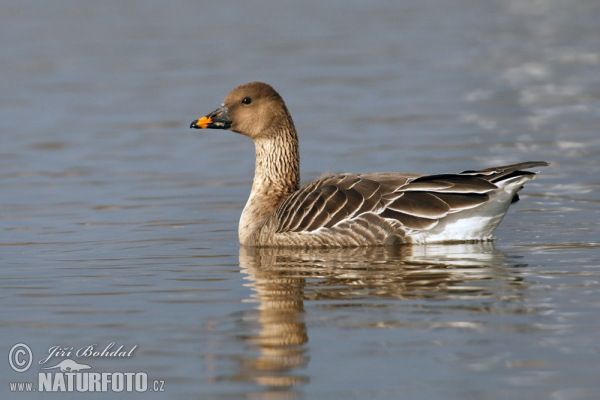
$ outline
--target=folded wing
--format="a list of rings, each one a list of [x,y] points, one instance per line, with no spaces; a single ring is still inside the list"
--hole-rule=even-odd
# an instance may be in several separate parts
[[[428,230],[437,225],[440,220],[449,215],[480,206],[489,201],[489,193],[499,188],[496,183],[519,176],[536,174],[522,169],[548,164],[543,162],[528,162],[476,171],[466,171],[456,174],[446,174],[422,176],[395,173],[351,174],[334,175],[322,178],[300,189],[285,200],[271,216],[277,220],[276,233],[293,232],[313,232],[326,228],[331,228],[341,223],[347,223],[361,216],[368,214],[371,221],[377,216],[405,230]]]

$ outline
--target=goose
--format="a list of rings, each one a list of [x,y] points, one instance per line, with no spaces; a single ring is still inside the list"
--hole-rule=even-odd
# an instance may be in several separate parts
[[[500,223],[512,202],[518,200],[517,191],[538,173],[525,170],[550,164],[542,161],[532,161],[477,170],[431,175],[424,175],[392,172],[370,173],[347,173],[326,175],[300,188],[299,147],[295,126],[283,99],[270,85],[260,82],[252,82],[236,87],[226,96],[220,108],[192,122],[189,128],[202,129],[227,129],[246,136],[254,141],[256,157],[254,178],[250,194],[240,218],[238,232],[241,245],[259,247],[349,247],[480,241],[492,240],[494,231]]]

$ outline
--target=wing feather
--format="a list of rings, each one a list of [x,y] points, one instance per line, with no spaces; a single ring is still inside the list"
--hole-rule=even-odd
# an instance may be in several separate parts
[[[355,185],[361,180],[359,176],[353,175],[342,175],[340,179],[335,182],[335,186],[339,189],[345,191],[350,189]]]
[[[323,215],[323,210],[325,206],[325,199],[322,197],[317,197],[315,202],[311,206],[310,210],[303,216],[302,220],[299,225],[294,229],[297,231],[303,231],[307,229],[314,221],[318,215]]]
[[[420,230],[428,230],[437,225],[438,221],[437,219],[432,219],[420,217],[415,216],[396,211],[389,209],[387,209],[379,215],[384,218],[395,220],[402,224],[405,228]]]
[[[277,208],[276,213],[279,221],[277,231],[278,232],[291,231],[290,227],[299,225],[305,213],[303,209],[304,202],[311,193],[315,193],[319,188],[320,181],[316,181],[295,192],[291,195]]]
[[[468,175],[466,176],[454,174],[443,174],[441,175],[433,175],[420,177],[411,182],[403,188],[403,190],[410,191],[423,190],[421,191],[440,192],[465,193],[485,193],[498,188],[497,186],[485,179],[477,176]]]
[[[533,173],[519,169],[547,164],[542,162],[529,162],[475,171],[465,171],[458,174],[443,174],[423,176],[410,174],[386,173],[354,174],[338,174],[324,177],[293,193],[277,208],[271,217],[277,220],[276,232],[312,232],[320,229],[344,226],[349,230],[353,223],[366,236],[368,227],[360,225],[361,219],[372,221],[369,229],[386,223],[389,227],[382,230],[395,229],[428,230],[437,225],[439,220],[450,214],[477,207],[487,202],[491,196],[487,194],[499,187],[495,183],[515,176]],[[339,223],[350,224],[346,226]]]
[[[425,192],[404,192],[402,196],[390,203],[387,207],[389,209],[418,217],[421,217],[433,219],[438,219],[447,215],[451,208],[448,204],[432,194]]]
[[[451,209],[448,213],[454,213],[462,210],[469,209],[476,207],[483,204],[489,200],[489,195],[486,193],[478,194],[480,193],[468,194],[444,193],[435,193],[434,195],[441,200],[447,204]]]

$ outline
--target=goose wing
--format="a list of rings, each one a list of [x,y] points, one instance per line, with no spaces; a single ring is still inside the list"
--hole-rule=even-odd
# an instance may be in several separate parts
[[[491,168],[478,171],[466,171],[456,174],[444,174],[423,176],[397,173],[345,174],[334,175],[322,178],[296,191],[279,206],[271,217],[277,220],[276,233],[291,232],[312,232],[322,228],[331,228],[342,222],[346,222],[366,213],[376,214],[381,218],[394,221],[406,229],[415,230],[428,230],[435,226],[441,218],[460,211],[477,207],[487,202],[490,197],[488,193],[498,188],[496,183],[516,176],[535,174],[521,169],[548,164],[541,162],[528,162],[501,167]]]

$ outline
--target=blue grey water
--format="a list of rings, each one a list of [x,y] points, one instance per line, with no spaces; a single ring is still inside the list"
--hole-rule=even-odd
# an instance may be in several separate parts
[[[593,399],[600,393],[600,7],[599,1],[537,0],[391,2],[382,0],[277,2],[267,1],[95,1],[5,1],[0,12],[0,316],[0,398],[76,398],[68,393],[11,393],[10,382],[32,382],[37,389],[40,363],[54,345],[75,350],[90,345],[136,347],[131,357],[69,357],[97,372],[142,372],[165,385],[161,394],[112,393],[118,398],[283,399]],[[252,80],[268,81],[285,98],[300,134],[304,183],[326,172],[399,171],[425,173],[451,172],[528,160],[545,160],[553,163],[525,188],[489,244],[324,251],[275,251],[239,249],[236,224],[249,192],[255,158],[251,141],[230,131],[190,131],[189,122],[217,108],[231,88]],[[6,360],[13,344],[26,343],[32,351],[32,367],[18,374]]]

